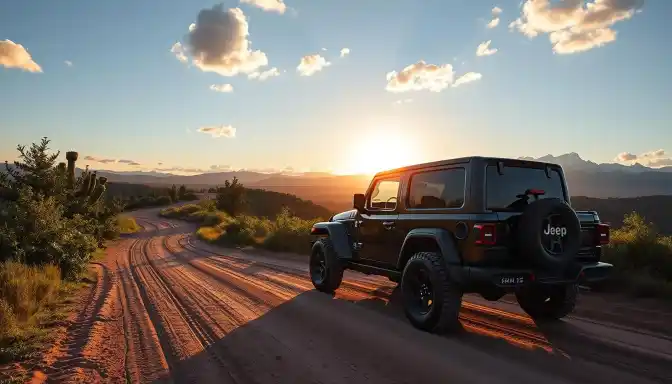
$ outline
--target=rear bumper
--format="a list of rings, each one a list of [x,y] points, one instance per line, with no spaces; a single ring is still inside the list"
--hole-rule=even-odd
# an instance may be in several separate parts
[[[567,269],[564,274],[556,275],[551,275],[545,272],[528,269],[512,269],[485,267],[476,267],[468,266],[458,267],[459,271],[455,271],[457,275],[456,279],[467,285],[488,286],[494,286],[506,289],[519,287],[531,284],[558,284],[589,283],[603,280],[609,277],[614,265],[602,262],[574,265]]]

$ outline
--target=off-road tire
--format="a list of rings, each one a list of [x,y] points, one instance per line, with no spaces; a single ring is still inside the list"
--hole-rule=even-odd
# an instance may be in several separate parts
[[[443,333],[458,329],[460,324],[458,319],[463,293],[455,283],[450,280],[449,274],[440,253],[432,252],[420,252],[413,255],[408,261],[404,269],[401,279],[401,291],[405,315],[413,326],[424,331],[435,333]],[[428,313],[422,314],[412,308],[409,304],[407,291],[409,287],[409,274],[412,269],[412,265],[418,263],[428,271],[432,285],[433,297],[433,303]]]
[[[343,276],[343,268],[338,257],[331,241],[329,238],[323,238],[316,241],[312,248],[309,265],[311,281],[316,289],[319,291],[327,293],[333,293],[341,284]],[[313,268],[315,267],[314,258],[319,257],[320,251],[324,257],[326,264],[326,275],[324,279],[316,279]]]
[[[561,319],[571,313],[575,307],[578,295],[578,284],[570,284],[568,285],[557,285],[546,287],[536,287],[532,286],[524,288],[516,293],[517,300],[521,308],[533,319],[539,321],[552,321]]]

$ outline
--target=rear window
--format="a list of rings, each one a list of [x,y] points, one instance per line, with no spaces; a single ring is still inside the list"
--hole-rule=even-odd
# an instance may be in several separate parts
[[[526,190],[531,189],[543,190],[546,193],[538,198],[546,198],[559,198],[565,200],[562,178],[557,170],[552,168],[549,174],[551,178],[547,177],[544,169],[504,166],[502,175],[498,174],[497,167],[493,165],[488,165],[486,173],[486,204],[488,209],[520,211],[524,209],[528,202],[534,201],[534,197],[530,195],[526,197],[524,195]]]

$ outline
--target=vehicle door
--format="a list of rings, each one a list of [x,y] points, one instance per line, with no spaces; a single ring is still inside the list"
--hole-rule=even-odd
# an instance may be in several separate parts
[[[398,255],[399,247],[394,240],[395,229],[398,216],[398,203],[401,180],[401,175],[385,176],[375,179],[366,197],[366,210],[359,213],[357,219],[359,247],[359,257],[377,264],[392,264]]]

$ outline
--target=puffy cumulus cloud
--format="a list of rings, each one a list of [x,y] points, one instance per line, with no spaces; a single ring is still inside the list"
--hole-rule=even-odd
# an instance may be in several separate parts
[[[476,52],[477,56],[487,56],[495,54],[498,50],[497,48],[490,48],[491,40],[487,40],[489,41],[483,42],[477,47],[477,51]]]
[[[222,3],[211,8],[201,10],[197,17],[197,21],[189,27],[189,31],[185,44],[178,42],[170,49],[179,61],[187,63],[190,59],[192,64],[203,71],[216,73],[225,76],[235,76],[241,73],[250,74],[269,64],[265,53],[259,50],[253,51],[250,47],[248,22],[242,10],[238,8],[224,10]]]
[[[274,67],[264,71],[257,71],[253,72],[248,75],[248,78],[252,79],[256,79],[260,81],[263,81],[269,78],[279,76],[280,74],[278,68]]]
[[[500,21],[499,15],[502,13],[502,9],[498,7],[494,7],[491,12],[492,17],[491,19],[486,26],[488,28],[494,28],[499,25]]]
[[[643,4],[643,0],[594,0],[590,3],[583,0],[564,0],[560,1],[544,0],[524,0],[521,16],[510,24],[510,28],[518,30],[530,38],[543,34],[548,34],[555,53],[568,54],[586,51],[606,44],[616,40],[616,32],[610,28],[613,24],[631,18]]]
[[[350,49],[346,47],[347,48],[342,48],[340,52],[340,57],[342,58],[350,54]]]
[[[210,86],[210,89],[216,92],[226,93],[230,93],[233,92],[233,86],[230,84],[214,84]]]
[[[297,65],[297,70],[301,76],[311,76],[316,73],[331,65],[324,57],[319,54],[314,54],[308,55],[302,57],[298,66]]]
[[[209,134],[213,137],[216,138],[224,137],[225,138],[234,138],[236,134],[236,128],[230,125],[225,125],[217,127],[202,127],[198,128],[197,132]]]
[[[472,82],[479,80],[482,78],[482,74],[475,72],[469,72],[457,78],[452,86],[455,87]]]
[[[13,68],[20,69],[24,71],[36,73],[37,72],[42,72],[42,68],[34,61],[28,51],[21,45],[17,44],[10,40],[0,41],[0,66],[3,66],[7,68]]]
[[[439,92],[447,88],[453,83],[454,77],[454,72],[451,64],[436,65],[432,64],[427,64],[425,61],[421,60],[406,67],[399,72],[394,71],[388,72],[386,76],[387,80],[386,90],[397,93],[411,91],[428,90],[434,92]]]
[[[618,154],[615,160],[619,162],[633,161],[637,159],[637,156],[638,155],[627,152],[623,152],[619,154]]]
[[[649,160],[647,165],[651,167],[657,167],[672,166],[672,158],[660,158],[656,159]]]
[[[245,4],[249,4],[261,9],[265,11],[276,12],[280,14],[284,14],[287,8],[283,0],[240,0],[241,3]]]

